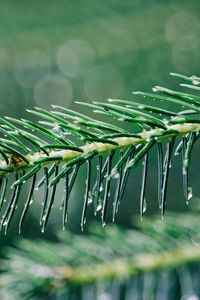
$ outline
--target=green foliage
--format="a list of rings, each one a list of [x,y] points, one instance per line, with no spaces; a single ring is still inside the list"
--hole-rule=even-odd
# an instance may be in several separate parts
[[[200,230],[198,214],[167,214],[164,223],[159,217],[147,218],[142,222],[138,222],[138,228],[129,230],[121,229],[113,225],[108,225],[107,230],[102,229],[99,225],[92,225],[87,236],[72,234],[68,232],[63,232],[58,235],[58,244],[45,241],[33,241],[21,239],[16,248],[7,249],[6,254],[7,259],[1,262],[1,270],[5,271],[1,276],[1,299],[19,300],[36,299],[85,299],[119,299],[123,300],[138,299],[169,299],[174,300],[192,297],[196,300],[200,296],[199,292]]]
[[[68,212],[68,204],[71,192],[81,165],[87,164],[86,186],[81,221],[82,229],[86,221],[87,208],[90,202],[94,203],[95,215],[100,209],[103,226],[105,221],[110,192],[111,181],[116,183],[116,191],[113,201],[113,220],[114,220],[130,174],[130,170],[135,167],[143,160],[143,174],[140,201],[140,211],[142,216],[145,210],[145,192],[148,167],[148,155],[153,146],[157,146],[158,152],[158,201],[161,214],[164,214],[166,203],[166,192],[170,166],[175,142],[179,137],[180,141],[175,153],[182,151],[183,159],[183,188],[186,201],[191,198],[191,191],[188,185],[188,171],[193,145],[199,137],[200,123],[199,117],[200,107],[200,96],[179,92],[157,86],[152,90],[156,93],[135,92],[135,94],[157,101],[155,106],[124,100],[110,99],[105,103],[96,102],[90,103],[78,103],[93,109],[95,113],[99,113],[118,121],[119,125],[112,125],[60,106],[54,105],[50,112],[38,107],[28,111],[39,119],[38,123],[23,119],[19,120],[11,117],[0,118],[0,129],[2,136],[0,143],[0,169],[1,173],[0,184],[2,190],[0,205],[3,210],[1,222],[1,227],[7,231],[17,206],[21,191],[26,181],[32,180],[30,184],[29,191],[19,223],[19,232],[33,197],[34,189],[44,187],[44,199],[40,222],[43,231],[46,227],[54,202],[57,186],[61,180],[66,181],[62,203],[63,213],[63,229],[66,223]],[[196,76],[188,77],[177,74],[171,74],[188,82],[183,86],[191,89],[200,90],[200,78]],[[163,102],[172,103],[181,107],[178,112],[169,111],[157,105]],[[96,182],[92,189],[91,185],[92,163],[97,160],[98,160]],[[129,131],[121,128],[125,122],[131,123],[133,130]],[[13,189],[9,200],[4,204],[6,195],[10,190],[9,186]],[[44,176],[37,182],[41,169],[44,171]],[[164,141],[166,141],[166,149],[164,149]],[[14,182],[10,178],[14,175]],[[182,106],[187,109],[182,111]]]

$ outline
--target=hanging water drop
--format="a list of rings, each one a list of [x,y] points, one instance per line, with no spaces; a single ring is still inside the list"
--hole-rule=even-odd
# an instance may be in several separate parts
[[[33,202],[33,198],[32,198],[29,204],[29,207]]]
[[[92,193],[93,192],[89,191],[88,200],[88,204],[91,204],[93,201]]]
[[[115,175],[113,177],[114,179],[118,179],[120,175],[119,173],[115,173]]]
[[[99,203],[97,207],[96,211],[100,211],[102,208],[102,203]]]
[[[101,184],[99,191],[102,192],[103,190],[103,185]]]
[[[147,203],[145,197],[144,199],[143,212],[144,214],[146,211],[147,207]]]
[[[193,196],[193,191],[192,187],[188,187],[188,196],[187,201],[189,201]]]

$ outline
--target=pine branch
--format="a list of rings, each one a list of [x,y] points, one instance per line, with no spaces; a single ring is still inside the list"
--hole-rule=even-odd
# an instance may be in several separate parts
[[[144,284],[135,286],[134,282],[140,279],[145,283],[146,278],[148,282],[148,297],[150,297],[150,289],[154,298],[162,291],[162,297],[169,299],[178,299],[173,287],[175,286],[180,289],[179,293],[182,297],[191,293],[199,297],[199,287],[198,283],[200,255],[199,236],[199,214],[168,214],[164,222],[158,217],[150,218],[138,223],[140,228],[128,230],[121,229],[113,225],[107,227],[106,231],[97,226],[91,227],[89,236],[75,235],[65,232],[60,233],[57,244],[44,241],[30,241],[21,239],[17,249],[11,248],[6,251],[7,259],[1,262],[1,270],[7,271],[1,275],[1,297],[12,299],[32,299],[33,295],[39,299],[55,299],[60,295],[61,299],[73,297],[74,293],[82,290],[81,295],[74,297],[80,299],[88,299],[86,291],[90,287],[94,292],[92,299],[98,299],[100,293],[109,293],[114,298],[119,298],[113,296],[112,283],[116,285],[114,291],[119,291],[123,285],[126,297],[130,292],[133,298],[133,287],[136,293],[143,293],[147,288]],[[153,278],[152,282],[148,281],[149,276]],[[196,268],[191,268],[194,263]],[[123,299],[127,299],[124,295]]]
[[[1,228],[8,229],[18,203],[21,190],[26,181],[32,180],[28,197],[21,216],[19,230],[23,222],[34,194],[34,189],[45,185],[44,203],[40,220],[42,231],[46,227],[56,194],[56,188],[60,181],[65,179],[66,189],[63,202],[63,227],[65,227],[67,216],[67,204],[80,166],[84,164],[88,165],[87,182],[81,222],[82,229],[86,219],[87,208],[91,198],[94,203],[95,213],[100,208],[102,212],[102,223],[105,224],[107,205],[109,199],[111,179],[116,181],[116,192],[113,202],[113,221],[123,195],[130,172],[143,159],[145,163],[143,174],[140,202],[141,217],[144,213],[148,154],[152,147],[158,145],[158,170],[159,174],[158,191],[158,203],[163,216],[166,204],[166,192],[169,173],[169,168],[172,158],[173,148],[176,140],[181,138],[176,154],[182,150],[183,160],[183,188],[186,201],[192,196],[188,184],[188,171],[193,145],[199,137],[200,125],[199,115],[200,111],[200,97],[156,86],[153,93],[136,92],[134,94],[153,99],[157,101],[156,106],[147,105],[131,101],[116,99],[110,99],[105,103],[96,102],[92,104],[86,103],[78,103],[93,109],[97,113],[105,115],[123,124],[127,122],[134,125],[134,132],[122,129],[120,125],[112,125],[60,106],[53,105],[53,110],[49,112],[41,108],[36,108],[28,111],[39,119],[38,123],[23,119],[19,120],[10,117],[0,118],[0,131],[2,136],[0,142],[0,184],[1,192],[0,207],[4,209],[1,221]],[[200,80],[197,76],[188,77],[177,74],[171,74],[190,83],[184,84],[187,88],[199,90]],[[91,184],[91,163],[94,157],[99,157],[99,169],[96,183],[92,189]],[[180,111],[176,112],[167,110],[157,105],[164,102],[181,107]],[[9,187],[13,188],[13,193],[5,209],[4,199]],[[38,181],[38,175],[42,168],[44,172],[44,177]],[[166,152],[163,156],[163,141],[167,141]],[[118,161],[114,165],[113,156],[119,155]],[[15,174],[16,180],[6,180]],[[106,190],[100,191],[103,182]],[[182,106],[187,109],[182,112]]]

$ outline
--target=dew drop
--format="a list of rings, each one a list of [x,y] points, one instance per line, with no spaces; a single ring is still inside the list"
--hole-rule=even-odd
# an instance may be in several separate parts
[[[139,105],[138,108],[140,109],[144,109],[145,108],[144,105]]]
[[[102,208],[102,203],[99,203],[97,207],[96,211],[100,211]]]
[[[88,204],[91,204],[93,201],[93,199],[91,191],[89,193],[88,200]]]
[[[188,187],[188,196],[187,201],[189,201],[193,196],[193,191],[192,187]]]
[[[103,190],[103,185],[101,185],[99,191],[102,192]]]
[[[45,221],[46,216],[45,215],[42,217],[42,221]]]
[[[121,174],[117,173],[113,176],[114,179],[118,179],[120,175]]]
[[[195,80],[193,80],[192,83],[194,85],[199,85],[199,81]]]
[[[8,223],[7,219],[3,224],[3,226],[6,226]]]
[[[144,214],[146,212],[147,206],[146,199],[144,199],[143,212]]]

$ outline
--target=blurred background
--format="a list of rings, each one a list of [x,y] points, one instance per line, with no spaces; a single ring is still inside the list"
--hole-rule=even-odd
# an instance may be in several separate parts
[[[75,104],[76,99],[90,103],[92,100],[104,101],[108,98],[134,99],[138,102],[143,100],[131,95],[134,90],[150,91],[154,85],[163,85],[172,89],[177,87],[178,81],[169,75],[170,72],[182,73],[190,76],[194,74],[199,76],[200,46],[200,5],[199,0],[136,0],[131,1],[107,0],[66,1],[62,0],[52,1],[21,1],[4,0],[0,2],[0,110],[2,116],[7,115],[17,118],[33,118],[24,110],[39,106],[50,110],[50,104],[57,104],[77,110],[92,116],[92,111],[84,109]],[[193,187],[193,197],[190,204],[186,206],[183,196],[181,185],[181,158],[176,159],[169,181],[167,210],[180,211],[192,209],[193,203],[198,203],[200,194],[199,181],[197,174],[199,153],[196,146],[193,154],[195,165],[191,169],[190,181]],[[128,186],[117,217],[117,223],[125,227],[130,227],[134,221],[134,215],[139,213],[139,194],[141,178],[141,167],[134,171],[133,179]],[[35,202],[30,210],[22,235],[29,238],[39,237],[53,239],[53,234],[61,225],[61,213],[57,203],[49,222],[48,230],[44,234],[40,233],[38,222],[38,210],[41,206],[41,196],[39,191],[35,198]],[[80,233],[80,215],[85,185],[85,169],[82,168],[70,199],[70,215],[68,229]],[[153,150],[149,171],[147,195],[147,214],[157,213],[157,171],[155,154]],[[14,223],[7,236],[0,239],[0,244],[9,244],[19,231]],[[93,220],[92,213],[89,211],[88,220]],[[62,187],[57,196],[59,201]],[[102,116],[96,116],[103,120]],[[110,219],[108,213],[108,224]]]

